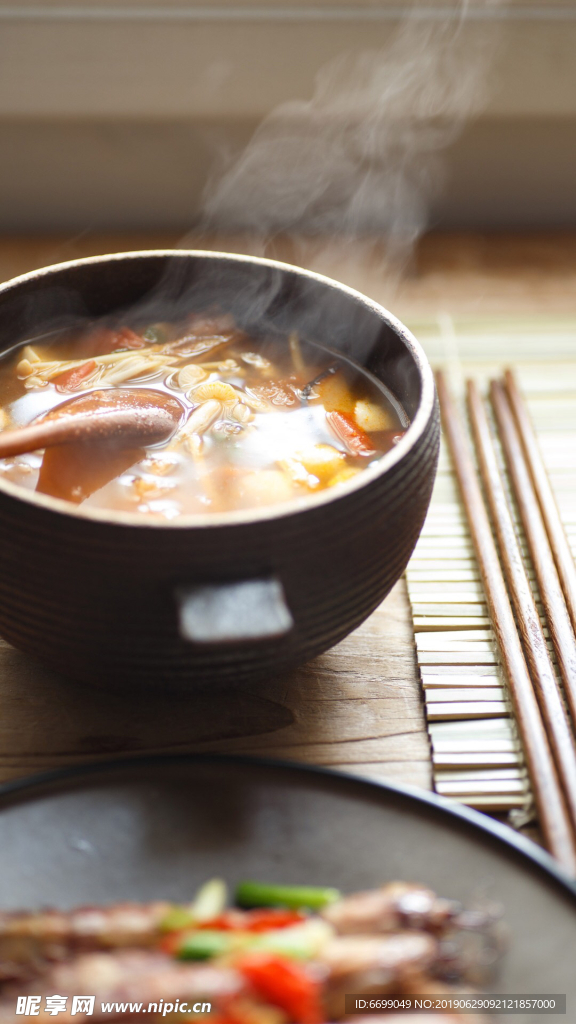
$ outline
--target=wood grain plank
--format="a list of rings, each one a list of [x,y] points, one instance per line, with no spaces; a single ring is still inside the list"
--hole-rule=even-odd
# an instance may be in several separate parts
[[[93,759],[159,752],[216,751],[280,757],[347,769],[365,763],[382,766],[377,774],[427,788],[431,786],[430,752],[417,673],[411,619],[405,585],[402,581],[367,622],[340,645],[288,677],[281,676],[256,686],[210,690],[192,689],[167,693],[161,689],[136,700],[135,692],[85,687],[42,668],[30,658],[0,640],[0,780]]]

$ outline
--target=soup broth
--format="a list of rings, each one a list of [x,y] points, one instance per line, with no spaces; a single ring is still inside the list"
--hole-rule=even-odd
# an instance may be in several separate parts
[[[0,424],[2,432],[31,424],[76,397],[97,391],[95,400],[110,389],[148,389],[169,394],[181,403],[183,413],[173,433],[164,443],[141,449],[123,443],[121,431],[110,443],[81,440],[0,460],[1,476],[23,487],[66,499],[81,507],[120,510],[171,520],[179,516],[249,509],[299,499],[339,485],[367,469],[398,442],[409,423],[399,403],[375,378],[350,360],[296,336],[248,336],[226,314],[192,315],[176,323],[114,325],[103,321],[47,341],[23,345],[0,360]]]

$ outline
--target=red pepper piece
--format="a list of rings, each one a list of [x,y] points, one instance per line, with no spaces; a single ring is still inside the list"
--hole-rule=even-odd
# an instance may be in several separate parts
[[[137,349],[144,348],[149,343],[142,337],[128,327],[121,327],[116,333],[116,343],[115,348],[122,349]]]
[[[81,365],[73,368],[60,374],[53,378],[57,391],[62,392],[68,392],[79,388],[82,384],[97,368],[97,364],[93,359]]]
[[[200,923],[194,926],[199,929],[218,930],[230,931],[233,930],[245,930],[243,925],[244,915],[241,911],[235,910],[228,910],[211,919]]]
[[[216,917],[198,924],[191,923],[186,927],[176,929],[165,936],[160,943],[161,950],[169,955],[176,956],[185,937],[188,932],[197,930],[250,932],[256,934],[287,927],[301,923],[306,920],[306,915],[298,911],[286,910],[279,908],[267,908],[242,911],[234,909],[225,911]]]
[[[167,955],[176,957],[179,951],[183,938],[185,934],[185,930],[180,930],[176,931],[173,931],[163,937],[160,941],[158,945],[159,950]]]
[[[258,933],[270,930],[284,928],[300,923],[306,920],[306,915],[298,911],[275,908],[268,909],[255,909],[247,912],[245,926],[248,931]]]
[[[125,326],[119,328],[97,327],[88,331],[80,341],[80,347],[82,352],[89,356],[109,354],[117,350],[128,349],[138,349],[146,347],[149,343],[129,327]]]
[[[326,412],[326,418],[330,427],[341,442],[345,444],[351,454],[355,456],[362,456],[366,457],[374,455],[376,451],[369,436],[360,428],[356,424],[349,414],[337,411]]]
[[[235,965],[240,972],[250,983],[255,992],[270,1003],[283,1009],[296,1024],[320,1024],[324,1019],[321,996],[321,986],[318,980],[314,979],[304,965],[273,954],[253,953],[238,959]]]
[[[265,908],[246,911],[231,910],[226,911],[214,918],[196,926],[201,929],[218,930],[236,930],[257,933],[288,927],[300,923],[306,919],[306,915],[298,911],[289,910],[278,908]]]

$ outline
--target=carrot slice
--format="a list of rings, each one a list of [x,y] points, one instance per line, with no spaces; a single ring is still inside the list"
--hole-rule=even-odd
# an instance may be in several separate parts
[[[336,436],[347,448],[350,454],[357,456],[368,457],[374,455],[376,451],[369,436],[360,428],[356,424],[351,416],[346,413],[336,411],[326,412],[327,422]]]
[[[97,368],[97,364],[93,359],[81,365],[73,368],[60,374],[53,378],[56,388],[60,392],[68,392],[79,388],[82,384]]]

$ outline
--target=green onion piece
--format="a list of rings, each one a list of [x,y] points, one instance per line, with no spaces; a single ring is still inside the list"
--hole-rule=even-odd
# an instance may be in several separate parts
[[[334,888],[276,885],[251,881],[246,881],[239,884],[236,890],[236,901],[239,906],[247,908],[254,907],[277,906],[286,907],[290,909],[306,909],[317,911],[341,898],[340,892]]]
[[[232,945],[229,933],[206,929],[194,932],[184,936],[177,952],[177,958],[187,960],[206,960],[223,954],[229,951]]]
[[[276,953],[292,958],[303,960],[311,959],[318,955],[324,946],[334,936],[334,929],[326,922],[320,918],[316,917],[297,925],[262,933],[255,937],[253,948],[259,950]]]
[[[226,883],[222,879],[215,878],[205,883],[198,891],[192,904],[189,909],[192,916],[196,922],[200,923],[211,920],[221,914],[226,907],[228,895]]]
[[[175,905],[168,911],[166,915],[161,921],[159,927],[162,932],[178,931],[194,925],[195,920],[189,909],[184,907]]]
[[[162,324],[152,324],[143,332],[142,337],[153,344],[162,343],[166,341],[166,327]]]

